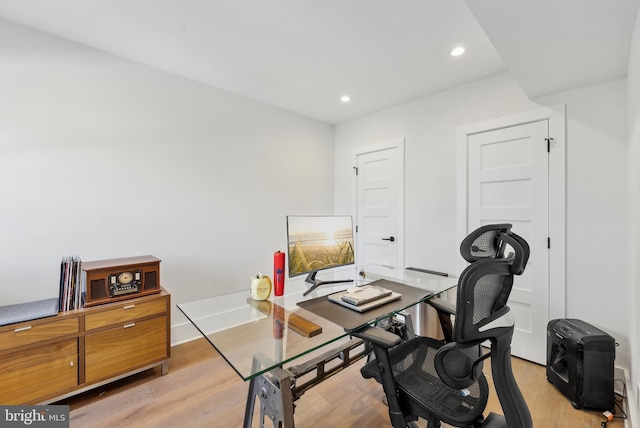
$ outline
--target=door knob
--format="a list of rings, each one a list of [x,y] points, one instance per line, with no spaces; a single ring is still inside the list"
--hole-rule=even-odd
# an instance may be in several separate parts
[[[396,241],[394,240],[396,239],[392,236],[388,238],[382,238],[382,240],[386,240],[392,242]]]

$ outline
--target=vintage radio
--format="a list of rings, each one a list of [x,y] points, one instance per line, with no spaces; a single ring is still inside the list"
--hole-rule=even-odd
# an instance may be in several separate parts
[[[82,266],[86,289],[86,299],[85,306],[91,306],[160,292],[160,260],[152,255],[94,261],[83,262]]]

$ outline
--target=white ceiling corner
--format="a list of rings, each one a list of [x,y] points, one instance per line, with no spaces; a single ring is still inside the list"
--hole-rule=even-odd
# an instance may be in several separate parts
[[[625,77],[627,73],[631,37],[638,12],[639,0],[617,0],[613,2],[604,0],[528,0],[524,1],[502,0],[466,0],[467,5],[500,55],[508,70],[517,80],[530,98]]]

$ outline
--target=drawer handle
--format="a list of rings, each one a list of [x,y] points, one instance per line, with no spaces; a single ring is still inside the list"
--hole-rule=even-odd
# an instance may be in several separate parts
[[[25,327],[17,328],[13,331],[17,333],[18,332],[30,330],[33,327],[31,326],[27,326]]]
[[[125,310],[135,308],[136,305],[135,304],[131,304],[131,305],[124,306],[123,309]]]
[[[127,328],[129,328],[133,327],[137,324],[133,323],[129,323],[131,324],[127,324],[122,327],[126,329]]]

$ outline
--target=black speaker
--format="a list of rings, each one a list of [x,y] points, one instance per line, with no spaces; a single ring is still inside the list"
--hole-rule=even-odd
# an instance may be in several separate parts
[[[91,296],[94,296],[96,298],[103,298],[107,297],[107,293],[105,284],[106,284],[105,280],[103,279],[99,279],[95,280],[91,280],[90,283],[90,288]]]
[[[557,387],[559,391],[569,399],[575,408],[588,408],[613,411],[615,403],[614,382],[615,339],[602,331],[580,320],[574,319],[557,319],[549,322],[547,329],[547,365],[546,372],[548,381]]]
[[[143,289],[145,290],[158,289],[159,285],[157,281],[157,271],[146,271],[144,274],[144,280]]]

